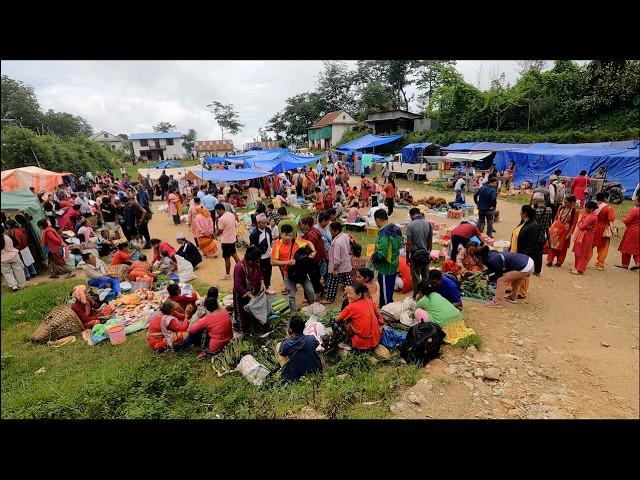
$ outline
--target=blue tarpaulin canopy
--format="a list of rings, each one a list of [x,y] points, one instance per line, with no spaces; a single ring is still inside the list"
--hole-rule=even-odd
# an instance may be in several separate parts
[[[404,134],[400,134],[387,136],[368,134],[367,135],[341,145],[337,147],[337,150],[357,150],[375,147],[392,142],[404,136]]]
[[[336,149],[337,152],[340,153],[347,155],[350,155],[355,151],[358,158],[362,158],[363,153],[359,151],[355,150],[350,150]],[[385,157],[381,155],[374,154],[370,154],[373,160],[378,161],[383,160]],[[350,161],[350,158],[347,158],[347,161]]]
[[[256,168],[276,173],[287,171],[303,167],[316,162],[325,156],[325,154],[314,156],[295,155],[287,150],[283,150],[278,152],[266,153],[252,157],[246,160],[245,165],[250,168]]]
[[[181,164],[173,162],[167,161],[159,163],[153,166],[153,168],[159,169],[170,168],[178,168],[182,166]]]
[[[444,151],[488,151],[495,152],[503,150],[509,150],[521,148],[527,148],[531,146],[531,144],[517,144],[505,143],[483,142],[468,142],[466,143],[454,143],[442,149]]]
[[[581,170],[586,170],[590,176],[603,166],[607,168],[607,175],[609,179],[621,181],[626,189],[625,196],[630,197],[639,180],[640,172],[640,148],[638,140],[633,141],[589,144],[534,144],[524,148],[499,151],[494,160],[495,165],[498,170],[505,170],[512,159],[516,165],[514,180],[517,183],[528,180],[536,182],[540,179],[545,179],[551,176],[556,169],[561,169],[564,176],[577,176]]]
[[[414,143],[406,145],[402,148],[402,162],[411,163],[417,163],[421,160],[418,159],[418,153],[434,143],[428,142],[424,142],[422,143]]]
[[[205,163],[210,164],[221,164],[226,162],[238,164],[244,164],[244,159],[236,156],[230,157],[206,157],[203,159]]]

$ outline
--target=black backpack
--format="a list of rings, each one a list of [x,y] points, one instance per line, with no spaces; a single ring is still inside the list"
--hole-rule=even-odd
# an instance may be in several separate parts
[[[417,324],[411,327],[404,342],[399,348],[400,354],[405,361],[423,366],[432,359],[437,357],[446,335],[438,324],[431,322]]]
[[[307,277],[307,273],[313,268],[313,260],[309,256],[306,249],[302,248],[297,250],[293,256],[296,262],[294,265],[288,267],[288,278],[297,284],[304,284]]]

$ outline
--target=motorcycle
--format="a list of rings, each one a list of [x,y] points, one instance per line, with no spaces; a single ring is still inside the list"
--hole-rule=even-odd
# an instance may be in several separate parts
[[[622,183],[617,181],[614,181],[605,183],[602,189],[602,192],[609,192],[609,202],[615,204],[622,204],[624,200],[625,189]]]

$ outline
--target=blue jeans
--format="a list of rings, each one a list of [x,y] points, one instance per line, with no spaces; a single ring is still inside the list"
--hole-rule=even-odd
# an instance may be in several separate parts
[[[106,277],[101,277],[87,280],[89,286],[98,288],[99,289],[106,288],[106,284],[110,283],[113,291],[117,296],[121,291],[120,283],[118,279],[108,276],[104,276]]]
[[[393,295],[395,286],[395,282],[397,274],[384,275],[378,272],[378,281],[380,289],[380,297],[379,306],[382,307],[387,304],[393,302]]]

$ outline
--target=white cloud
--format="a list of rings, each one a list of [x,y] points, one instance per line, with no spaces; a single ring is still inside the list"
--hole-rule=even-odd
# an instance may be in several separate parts
[[[199,139],[220,139],[220,131],[206,105],[214,100],[233,104],[245,126],[238,136],[233,137],[236,147],[242,147],[245,142],[251,141],[274,114],[283,108],[286,98],[315,88],[316,78],[322,66],[322,61],[2,61],[2,73],[33,86],[42,108],[68,112],[85,117],[96,130],[106,130],[115,134],[151,131],[153,125],[161,121],[173,122],[181,132],[186,132],[190,127],[197,130]],[[518,61],[473,61],[458,61],[457,67],[467,81],[477,86],[478,72],[481,67],[480,88],[487,88],[492,74],[504,72],[509,83],[516,82],[519,68]]]

